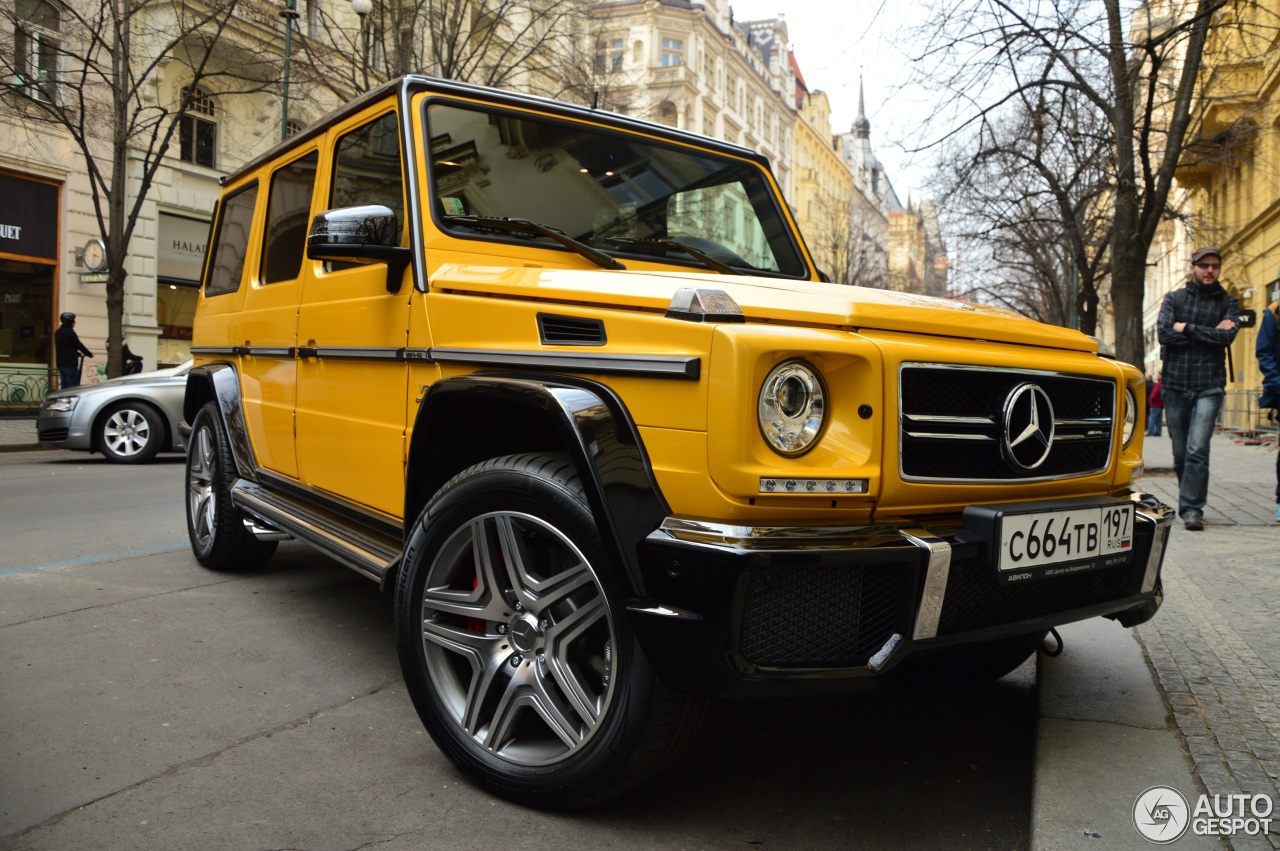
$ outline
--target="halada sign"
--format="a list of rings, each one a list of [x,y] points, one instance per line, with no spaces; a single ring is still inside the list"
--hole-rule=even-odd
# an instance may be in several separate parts
[[[158,264],[158,277],[166,282],[195,284],[200,279],[206,251],[210,222],[162,213],[159,217]]]

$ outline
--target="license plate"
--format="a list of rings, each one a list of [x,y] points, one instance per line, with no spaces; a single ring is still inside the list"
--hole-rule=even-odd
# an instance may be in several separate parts
[[[1130,503],[1021,514],[1006,514],[1000,520],[999,570],[1003,572],[1082,562],[1081,568],[1102,567],[1132,553],[1134,521],[1134,509]],[[1051,574],[1055,571],[1035,571]]]

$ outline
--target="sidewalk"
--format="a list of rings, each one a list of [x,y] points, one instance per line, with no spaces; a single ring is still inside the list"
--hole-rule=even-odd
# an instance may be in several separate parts
[[[36,419],[35,414],[15,416],[0,416],[0,452],[22,451],[46,448],[39,445],[37,440]]]
[[[1211,446],[1211,486],[1203,533],[1173,528],[1163,567],[1164,606],[1153,620],[1131,631],[1099,618],[1061,629],[1066,651],[1058,658],[1040,657],[1038,669],[1040,712],[1033,797],[1032,848],[1037,849],[1124,849],[1149,847],[1134,829],[1132,811],[1137,797],[1153,785],[1171,786],[1181,792],[1194,811],[1199,795],[1265,794],[1277,809],[1268,836],[1198,837],[1188,830],[1173,848],[1280,849],[1280,593],[1280,525],[1274,521],[1276,444],[1252,444],[1220,432]],[[1168,436],[1146,438],[1144,453],[1148,474],[1138,486],[1176,507],[1177,489]]]

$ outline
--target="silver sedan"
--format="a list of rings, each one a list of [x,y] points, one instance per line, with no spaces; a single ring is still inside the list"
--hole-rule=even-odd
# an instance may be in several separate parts
[[[105,459],[117,463],[144,463],[152,460],[159,451],[185,451],[185,445],[176,425],[181,421],[185,388],[192,361],[188,361],[180,366],[126,376],[100,383],[56,391],[48,395],[39,409],[36,423],[39,443],[53,447],[102,453]]]

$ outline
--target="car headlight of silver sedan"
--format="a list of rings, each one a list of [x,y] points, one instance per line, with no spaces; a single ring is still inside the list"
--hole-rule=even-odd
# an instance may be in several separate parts
[[[765,379],[758,400],[758,419],[761,432],[771,449],[780,454],[791,457],[800,455],[812,448],[822,431],[827,405],[825,388],[817,371],[805,361],[789,360],[774,367]]]
[[[76,406],[79,400],[80,396],[63,396],[45,400],[42,407],[45,412],[54,413],[64,413],[72,411]]]

